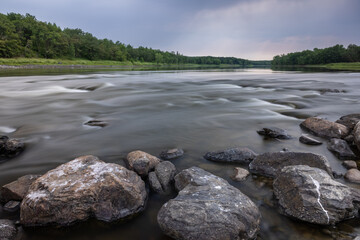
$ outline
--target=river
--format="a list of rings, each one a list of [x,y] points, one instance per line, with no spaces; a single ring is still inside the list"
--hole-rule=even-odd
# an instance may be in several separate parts
[[[27,174],[42,174],[78,156],[92,154],[107,162],[112,162],[124,165],[123,160],[128,152],[139,149],[155,155],[166,149],[177,147],[185,150],[185,156],[173,161],[179,171],[192,166],[198,166],[225,179],[251,198],[261,210],[262,218],[259,239],[333,239],[334,235],[354,236],[360,233],[360,221],[356,219],[345,221],[333,227],[322,227],[293,220],[279,214],[277,210],[269,181],[255,176],[247,178],[245,182],[234,182],[230,177],[234,167],[239,165],[209,162],[201,157],[208,151],[221,150],[232,147],[248,147],[258,153],[283,150],[310,152],[325,155],[329,160],[333,169],[341,174],[346,171],[336,157],[328,151],[325,144],[318,146],[308,146],[298,142],[298,138],[302,132],[298,125],[307,117],[316,116],[335,121],[341,116],[352,113],[358,113],[360,108],[360,73],[338,72],[275,71],[268,69],[234,69],[230,70],[132,71],[107,71],[59,73],[43,72],[35,75],[12,72],[0,76],[0,134],[21,139],[26,142],[27,147],[24,153],[13,159],[0,163],[0,186]],[[161,231],[156,222],[157,211],[171,196],[150,195],[147,210],[139,216],[127,223],[106,224],[94,221],[90,221],[65,229],[40,228],[22,230],[22,240],[54,239],[99,239],[103,240],[142,239],[168,239]],[[288,140],[265,140],[255,131],[268,126],[281,127],[295,138]],[[99,119],[110,123],[105,128],[87,126],[83,123],[93,119]],[[0,207],[0,218],[18,219],[18,215],[6,213]]]

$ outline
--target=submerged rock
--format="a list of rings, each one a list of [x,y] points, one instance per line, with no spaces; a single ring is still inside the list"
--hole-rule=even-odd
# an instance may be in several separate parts
[[[21,202],[17,201],[11,201],[7,202],[4,206],[4,210],[8,212],[14,212],[19,210],[20,208],[20,206]]]
[[[10,139],[9,137],[5,136],[1,136],[0,139],[0,160],[2,160],[2,158],[11,158],[16,156],[20,154],[25,148],[25,144],[21,141],[17,139]]]
[[[238,167],[235,167],[234,170],[234,174],[230,177],[235,181],[242,181],[246,180],[246,179],[250,174],[248,170]]]
[[[196,167],[192,167],[181,172],[175,176],[175,184],[180,191],[177,197],[164,204],[160,210],[157,217],[159,225],[165,234],[175,239],[184,239],[211,240],[220,239],[224,240],[237,239],[255,239],[258,231],[259,231],[260,213],[256,205],[245,195],[239,190],[229,184],[225,180]]]
[[[26,175],[17,179],[17,180],[5,185],[0,188],[0,196],[1,202],[7,202],[13,200],[20,201],[24,198],[27,193],[30,186],[40,175]]]
[[[102,127],[102,128],[107,126],[108,124],[107,122],[100,120],[90,120],[85,123],[83,124],[86,125],[94,127]]]
[[[257,154],[251,150],[247,148],[230,148],[232,149],[228,149],[221,151],[213,152],[209,152],[204,155],[204,158],[211,161],[222,162],[229,162],[244,163],[248,163],[252,160],[257,156]]]
[[[341,124],[333,122],[324,119],[313,117],[309,117],[311,118],[308,118],[300,124],[300,127],[305,130],[308,131],[316,136],[317,136],[329,139],[332,138],[342,138],[346,137],[349,133],[349,129],[345,126]]]
[[[358,169],[352,168],[353,169],[349,169],[346,173],[344,177],[349,181],[355,183],[360,183],[360,171]]]
[[[305,134],[302,134],[299,139],[300,142],[308,145],[320,145],[323,143],[319,141],[313,138],[312,138]]]
[[[72,224],[78,221],[83,221],[91,217],[94,217],[99,220],[108,222],[128,218],[142,211],[145,207],[147,196],[144,182],[136,173],[116,164],[106,163],[93,156],[82,156],[62,165],[48,172],[39,178],[31,185],[28,193],[22,201],[20,213],[20,220],[23,225],[27,226],[52,225],[59,225],[63,226]]]
[[[266,153],[259,155],[250,163],[249,168],[250,172],[253,173],[264,176],[269,177],[275,178],[278,173],[280,172],[283,167],[293,165],[307,165],[311,167],[316,167],[325,170],[332,177],[332,171],[329,163],[326,157],[324,156],[311,153],[293,152],[274,152],[272,153]]]
[[[172,184],[174,180],[174,177],[176,173],[176,169],[175,165],[168,161],[163,161],[165,162],[161,162],[155,167],[155,171],[149,173],[149,183],[151,187],[155,192],[163,194],[167,194],[171,192],[172,188]]]
[[[329,225],[334,224],[343,220],[357,216],[358,206],[353,203],[359,199],[355,199],[351,189],[345,185],[335,181],[325,171],[320,169],[302,165],[295,166],[287,166],[279,173],[273,184],[275,197],[279,200],[280,210],[282,214],[296,218],[307,222],[324,225]]]
[[[262,135],[267,138],[285,139],[289,139],[293,138],[286,132],[288,131],[275,127],[270,127],[268,128],[264,128],[260,130],[257,131],[258,134]]]
[[[160,158],[164,159],[165,160],[170,160],[178,158],[182,156],[183,156],[184,152],[183,149],[175,148],[173,149],[171,149],[164,151],[163,150],[160,154]]]
[[[338,158],[342,160],[354,159],[358,158],[356,156],[350,148],[345,140],[334,138],[333,138],[329,141],[328,146],[328,150],[329,150],[335,154]]]
[[[10,220],[4,219],[0,219],[0,239],[3,240],[14,240],[16,236],[17,232],[14,222]]]
[[[142,151],[137,150],[137,151],[130,152],[127,156],[127,161],[129,168],[129,169],[133,170],[142,176],[147,176],[149,171],[153,170],[158,163],[160,163],[160,159],[154,156]]]

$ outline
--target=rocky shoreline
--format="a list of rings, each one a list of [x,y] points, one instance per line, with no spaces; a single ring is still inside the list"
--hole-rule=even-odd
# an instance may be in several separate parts
[[[158,157],[139,150],[128,153],[125,160],[127,167],[112,163],[106,163],[94,156],[81,156],[41,175],[26,175],[0,188],[0,201],[5,211],[20,212],[20,220],[16,222],[6,219],[0,219],[0,239],[15,239],[20,228],[49,226],[66,227],[92,218],[103,222],[130,221],[147,208],[149,193],[167,195],[176,192],[176,197],[171,199],[162,206],[157,215],[158,224],[165,235],[175,239],[256,239],[261,223],[261,212],[256,203],[238,189],[225,180],[196,166],[178,172],[171,160],[182,157],[185,151],[176,148],[162,151]],[[304,133],[298,137],[301,143],[310,145],[327,144],[328,149],[342,162],[348,172],[343,176],[333,171],[326,157],[315,153],[305,152],[291,152],[286,150],[279,152],[256,153],[250,149],[241,147],[205,153],[204,159],[218,162],[247,165],[249,170],[235,166],[232,181],[243,181],[250,177],[262,176],[270,180],[277,210],[284,216],[301,221],[324,226],[332,226],[347,219],[359,217],[360,199],[360,190],[340,182],[336,178],[343,178],[351,184],[360,184],[360,172],[357,167],[357,162],[360,158],[360,114],[349,114],[334,122],[312,116],[299,124]],[[25,144],[18,140],[3,136],[0,140],[0,153],[3,160],[9,160],[19,154],[26,154]],[[282,129],[270,127],[266,127],[257,132],[265,138],[270,138],[286,140],[295,138]]]

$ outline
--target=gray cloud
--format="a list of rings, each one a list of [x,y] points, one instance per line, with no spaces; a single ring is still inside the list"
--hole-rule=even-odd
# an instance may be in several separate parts
[[[300,1],[290,0],[195,0],[104,0],[100,1],[90,0],[56,0],[52,1],[44,0],[2,0],[2,13],[12,12],[29,13],[36,16],[39,20],[57,23],[60,27],[80,28],[100,38],[107,38],[136,46],[140,45],[164,50],[177,51],[187,55],[202,55],[233,56],[254,59],[271,59],[273,55],[299,50],[325,47],[339,43],[346,45],[350,43],[359,44],[360,34],[360,1],[354,0],[304,0]]]

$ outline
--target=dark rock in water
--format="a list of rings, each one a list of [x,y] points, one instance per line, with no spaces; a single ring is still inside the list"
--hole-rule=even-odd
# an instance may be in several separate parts
[[[251,150],[247,148],[230,148],[232,149],[228,149],[221,151],[213,152],[209,152],[204,155],[204,158],[211,161],[222,162],[229,162],[244,163],[248,163],[252,160],[257,156],[257,154]]]
[[[360,152],[360,123],[359,123],[357,124],[356,124],[353,131],[354,141],[354,142]]]
[[[355,183],[360,183],[360,171],[358,169],[352,168],[353,169],[349,169],[345,175],[345,178],[349,181]]]
[[[17,180],[5,185],[0,188],[0,196],[1,202],[7,202],[13,200],[18,201],[22,201],[22,200],[25,196],[27,193],[30,186],[40,175],[26,175],[17,179]]]
[[[356,114],[351,114],[343,116],[338,120],[335,122],[341,124],[347,127],[348,127],[349,130],[352,130],[355,126],[360,120],[360,113]]]
[[[319,89],[319,91],[321,94],[330,93],[346,93],[346,92],[345,90],[333,89]]]
[[[271,127],[269,128],[264,128],[261,130],[257,131],[258,134],[262,135],[267,138],[285,139],[289,139],[293,138],[286,132],[288,131],[275,127]]]
[[[345,168],[350,169],[354,168],[357,169],[357,163],[355,161],[351,160],[347,160],[343,162],[342,163],[342,164]]]
[[[129,167],[129,169],[133,170],[142,176],[147,176],[149,171],[153,170],[158,163],[160,163],[160,159],[154,156],[142,151],[137,150],[137,151],[130,152],[127,156],[127,163]]]
[[[299,139],[300,142],[308,145],[320,145],[323,143],[315,139],[308,136],[309,135],[302,134]]]
[[[0,219],[0,239],[3,240],[14,240],[16,236],[17,232],[14,222],[10,220],[4,219]]]
[[[2,160],[2,158],[11,158],[16,156],[20,154],[25,148],[25,144],[21,141],[17,139],[11,139],[6,136],[1,136],[0,139],[0,160]]]
[[[229,184],[225,180],[196,167],[192,167],[181,172],[175,176],[175,184],[180,191],[177,197],[164,204],[158,213],[157,219],[161,229],[167,235],[175,239],[195,239],[200,240],[235,239],[255,239],[259,230],[260,218],[260,213],[256,205],[245,195],[239,190]]]
[[[91,120],[83,124],[86,125],[94,127],[105,127],[109,124],[107,122],[100,120]]]
[[[242,181],[246,180],[246,179],[249,175],[250,174],[248,170],[238,167],[235,167],[234,170],[234,174],[230,177],[235,181]]]
[[[251,173],[253,173],[264,176],[269,177],[275,178],[278,173],[283,167],[293,165],[307,165],[311,167],[316,167],[325,170],[332,177],[332,171],[330,165],[328,161],[324,156],[311,153],[291,152],[275,152],[273,153],[265,153],[257,156],[249,165],[249,169]]]
[[[345,140],[334,138],[333,138],[329,141],[328,146],[328,150],[329,150],[335,154],[338,158],[342,160],[355,159],[357,158],[353,152],[350,148]]]
[[[165,160],[170,160],[181,157],[182,155],[183,157],[184,151],[182,149],[174,148],[175,149],[171,149],[164,151],[163,150],[160,154],[160,158],[164,159]]]
[[[49,171],[34,182],[22,202],[20,212],[20,222],[25,226],[37,226],[50,225],[64,226],[93,217],[99,220],[107,222],[129,218],[144,210],[147,198],[147,194],[143,180],[134,172],[127,169],[119,165],[111,163],[106,163],[93,156],[82,156]]]
[[[354,136],[351,134],[347,136],[343,139],[350,145],[348,146],[355,146],[354,141]]]
[[[357,216],[358,208],[357,204],[359,199],[355,198],[351,188],[332,179],[325,171],[320,169],[302,165],[288,166],[282,169],[273,183],[274,193],[279,202],[281,213],[307,222],[324,225],[330,225]]]
[[[155,167],[155,171],[149,173],[149,182],[151,187],[155,192],[163,194],[167,194],[171,192],[172,188],[172,184],[174,180],[174,177],[176,173],[176,169],[175,165],[168,161],[163,161],[165,162],[161,162]]]
[[[322,137],[327,139],[334,138],[343,138],[347,136],[350,133],[348,128],[345,126],[341,124],[329,121],[324,119],[313,117],[307,119],[300,124],[300,127],[305,130],[308,131],[316,136]]]
[[[334,179],[339,179],[343,177],[344,175],[344,174],[334,171],[332,172]]]
[[[7,202],[4,206],[4,210],[8,212],[14,212],[19,210],[20,208],[20,206],[21,202],[17,201],[11,201]]]

